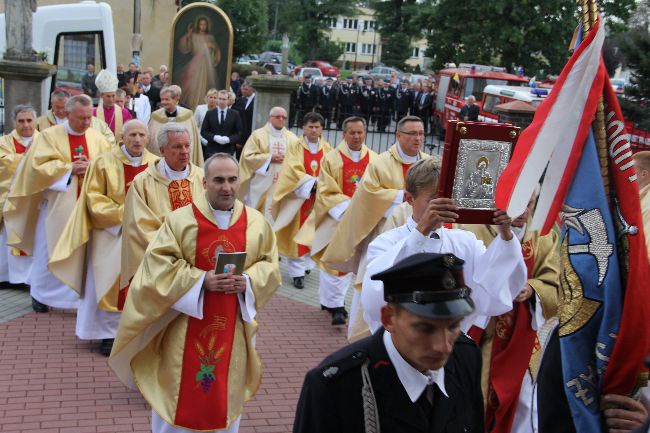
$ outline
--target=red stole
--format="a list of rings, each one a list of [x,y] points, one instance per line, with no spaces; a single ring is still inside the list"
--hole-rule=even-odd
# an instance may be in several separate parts
[[[185,179],[177,181],[175,180],[170,182],[168,186],[168,191],[171,207],[173,211],[192,203],[191,185],[189,180]]]
[[[70,149],[71,162],[75,161],[82,155],[89,159],[88,148],[86,140],[85,134],[80,135],[76,135],[68,134],[69,143]],[[83,176],[79,176],[78,180],[77,191],[77,197],[79,197],[82,185],[83,185]]]
[[[370,152],[366,153],[365,157],[356,162],[349,158],[342,152],[339,150],[343,164],[342,171],[342,181],[343,179],[342,191],[346,196],[351,197],[353,196],[360,181],[366,169],[369,162],[369,156]]]
[[[189,316],[184,349],[181,380],[174,424],[191,430],[211,430],[224,429],[226,425],[228,404],[228,375],[236,322],[238,315],[238,297],[234,294],[227,294],[220,292],[204,291],[203,310],[203,321]],[[228,229],[221,230],[201,213],[193,203],[193,212],[198,224],[196,244],[195,266],[205,271],[214,271],[216,251],[231,252],[242,252],[246,250],[246,238],[247,216],[245,207],[236,223]]]
[[[147,164],[142,164],[137,167],[123,163],[124,176],[125,186],[125,190],[124,194],[126,195],[131,184],[135,176],[143,171],[147,168]],[[124,307],[128,293],[129,285],[125,287],[120,289],[118,293],[118,298],[117,307],[118,311],[122,311]]]
[[[411,166],[412,164],[401,163],[402,167],[403,176],[404,182],[404,186],[406,183],[406,179],[408,170]]]
[[[320,170],[320,163],[323,156],[323,149],[321,148],[316,154],[312,154],[308,149],[304,149],[303,152],[304,168],[306,173],[314,177],[318,177]],[[300,228],[304,224],[313,208],[315,201],[315,192],[312,192],[309,198],[304,201],[300,209]],[[310,252],[310,248],[302,244],[298,244],[298,256],[301,257]]]
[[[19,154],[23,154],[26,152],[27,148],[18,140],[14,137],[13,140],[14,145],[16,153]]]
[[[487,396],[486,415],[486,428],[495,427],[489,432],[502,433],[510,433],[517,407],[521,384],[531,358],[536,341],[536,333],[531,326],[532,316],[527,302],[518,302],[513,304],[513,310],[500,316],[495,317],[495,326],[490,363],[490,377]],[[523,253],[528,272],[528,278],[532,275],[534,264],[534,251],[532,241],[528,240],[522,244]]]

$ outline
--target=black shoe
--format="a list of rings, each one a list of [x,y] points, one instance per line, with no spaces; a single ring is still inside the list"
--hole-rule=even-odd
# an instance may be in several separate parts
[[[101,345],[100,349],[100,353],[104,356],[108,357],[111,353],[114,341],[114,339],[103,339]]]
[[[309,275],[311,272],[312,271],[308,269],[306,270],[305,271],[305,275]]]
[[[33,310],[37,313],[45,313],[49,312],[49,307],[46,305],[38,301],[34,298],[32,296],[32,306]]]
[[[331,324],[334,326],[340,325],[344,325],[346,322],[346,313],[344,308],[339,308],[335,309],[330,310],[332,314],[332,319]]]
[[[293,280],[293,286],[298,289],[303,289],[304,287],[304,277],[294,277]]]

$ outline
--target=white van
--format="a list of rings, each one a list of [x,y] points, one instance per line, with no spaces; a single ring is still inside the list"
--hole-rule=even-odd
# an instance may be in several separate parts
[[[74,95],[83,93],[81,82],[88,64],[93,64],[97,73],[103,68],[116,72],[116,50],[111,8],[108,4],[91,1],[82,1],[76,4],[39,6],[33,16],[33,48],[38,53],[47,53],[47,62],[57,65],[57,74],[43,82],[41,92],[41,101],[44,113],[49,107],[49,94],[56,89],[65,90]],[[6,49],[5,15],[0,13],[0,56]]]

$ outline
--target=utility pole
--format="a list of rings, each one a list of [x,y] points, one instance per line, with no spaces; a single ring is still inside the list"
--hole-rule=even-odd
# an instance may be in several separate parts
[[[133,17],[133,33],[131,42],[132,54],[132,62],[136,64],[140,68],[141,66],[141,56],[140,56],[142,49],[142,37],[140,29],[141,11],[141,0],[134,0]]]

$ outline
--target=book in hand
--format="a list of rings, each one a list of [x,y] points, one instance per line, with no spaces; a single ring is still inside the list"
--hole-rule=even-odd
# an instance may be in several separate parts
[[[216,256],[216,260],[215,273],[218,274],[227,273],[231,273],[235,275],[240,275],[243,273],[245,262],[247,256],[247,252],[236,252],[232,253],[218,252]]]

